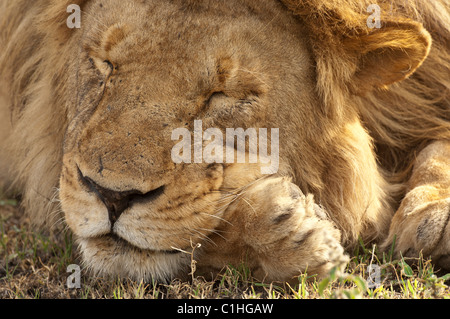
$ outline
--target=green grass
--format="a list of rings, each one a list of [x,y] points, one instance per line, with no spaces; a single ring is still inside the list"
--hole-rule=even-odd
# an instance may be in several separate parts
[[[244,265],[237,267],[227,267],[213,280],[207,280],[193,273],[190,281],[175,280],[168,284],[136,282],[122,278],[111,279],[97,278],[82,269],[81,276],[81,289],[69,289],[66,284],[69,274],[65,271],[70,264],[81,264],[69,233],[58,240],[44,234],[32,232],[27,220],[22,217],[15,201],[0,201],[0,299],[15,298],[63,298],[100,299],[173,299],[177,298],[194,299],[218,298],[267,299],[294,299],[331,298],[406,299],[443,298],[450,299],[450,274],[439,273],[430,261],[423,258],[394,260],[391,253],[379,253],[376,246],[366,247],[362,243],[354,250],[352,258],[343,273],[334,268],[328,277],[320,279],[306,273],[301,275],[292,283],[262,283],[253,279],[250,270]],[[367,284],[369,264],[379,268],[379,285],[372,287]]]

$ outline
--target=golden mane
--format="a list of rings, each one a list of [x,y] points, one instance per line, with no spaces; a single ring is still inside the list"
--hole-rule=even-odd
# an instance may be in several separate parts
[[[4,92],[9,93],[11,98],[10,113],[10,121],[14,130],[3,144],[13,166],[8,168],[7,178],[12,176],[13,180],[1,180],[7,192],[16,192],[22,196],[21,204],[30,216],[33,223],[38,227],[51,228],[59,218],[57,200],[58,181],[62,164],[62,144],[67,126],[66,120],[68,111],[64,105],[67,98],[64,88],[67,80],[65,76],[68,62],[66,58],[69,51],[75,48],[64,35],[70,34],[66,24],[67,15],[66,9],[69,4],[76,3],[81,5],[87,1],[32,1],[20,0],[13,3],[6,1],[0,2],[0,11],[5,18],[0,20],[0,45],[2,49],[0,56],[0,70]]]

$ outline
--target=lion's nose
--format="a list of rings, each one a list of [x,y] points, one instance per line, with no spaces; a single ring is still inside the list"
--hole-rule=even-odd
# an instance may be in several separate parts
[[[124,211],[130,207],[133,203],[140,202],[149,202],[154,200],[160,196],[164,192],[165,186],[162,186],[149,192],[145,193],[135,190],[118,192],[103,187],[99,185],[90,178],[80,174],[80,177],[83,183],[100,198],[108,210],[109,217],[112,227],[116,221],[117,221]]]

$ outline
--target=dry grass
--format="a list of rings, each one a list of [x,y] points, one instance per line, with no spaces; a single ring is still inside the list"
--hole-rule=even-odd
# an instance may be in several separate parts
[[[306,274],[299,275],[297,284],[276,283],[266,284],[252,280],[250,271],[244,266],[237,269],[228,266],[217,278],[210,280],[194,276],[190,282],[175,280],[169,284],[134,282],[127,279],[114,279],[96,278],[81,270],[81,285],[79,289],[71,289],[66,286],[69,274],[65,271],[70,264],[81,264],[70,236],[66,235],[57,241],[48,236],[30,231],[29,222],[22,217],[15,201],[0,201],[0,299],[23,298],[70,298],[93,299],[213,299],[224,298],[255,299],[301,299],[324,298],[372,298],[376,299],[435,298],[450,298],[450,274],[442,274],[434,270],[430,261],[422,258],[415,260],[392,260],[389,254],[380,254],[376,252],[376,247],[366,248],[362,244],[355,250],[354,255],[344,274],[333,272],[327,278],[320,280]],[[380,286],[369,288],[366,281],[368,265],[378,265],[380,270]]]

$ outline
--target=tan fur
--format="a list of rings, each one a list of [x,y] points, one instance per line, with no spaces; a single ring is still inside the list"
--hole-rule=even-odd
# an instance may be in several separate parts
[[[22,204],[37,226],[52,228],[61,216],[74,233],[87,266],[100,273],[162,280],[188,272],[190,257],[187,253],[199,243],[203,244],[194,253],[202,272],[217,270],[228,263],[247,262],[257,276],[271,280],[287,280],[305,270],[321,274],[347,260],[343,249],[351,249],[360,236],[365,242],[382,242],[386,248],[397,238],[396,252],[427,253],[445,267],[449,267],[448,185],[450,129],[449,80],[450,65],[448,24],[450,11],[445,1],[382,1],[382,28],[368,29],[366,8],[373,0],[233,0],[121,1],[1,0],[0,5],[0,125],[0,176],[5,187],[22,194]],[[202,119],[204,128],[280,128],[280,170],[274,176],[261,176],[260,164],[175,164],[171,159],[171,132],[178,127],[192,128],[195,119]],[[164,186],[162,194],[150,203],[138,202],[126,210],[114,223],[102,197],[86,184],[85,178],[114,193],[146,193]],[[67,5],[75,3],[83,8],[81,30],[66,28]]]

